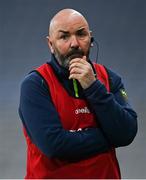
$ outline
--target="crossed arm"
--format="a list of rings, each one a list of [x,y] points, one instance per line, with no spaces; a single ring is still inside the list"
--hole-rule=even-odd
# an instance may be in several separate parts
[[[86,158],[93,155],[107,151],[108,151],[111,146],[115,146],[116,147],[126,145],[131,142],[131,139],[135,136],[136,130],[136,127],[132,124],[136,124],[136,115],[126,103],[120,105],[115,98],[113,94],[110,94],[111,98],[106,94],[105,89],[101,90],[101,86],[100,82],[96,81],[92,86],[85,90],[85,94],[88,101],[91,103],[96,114],[101,119],[100,123],[101,123],[102,128],[93,128],[76,132],[71,132],[63,129],[58,115],[50,97],[48,91],[47,86],[42,82],[42,78],[35,73],[31,73],[23,82],[21,88],[21,93],[19,111],[20,116],[24,126],[33,143],[37,145],[39,149],[49,157],[61,158],[70,160],[75,159],[82,158]],[[120,130],[120,133],[128,132],[129,140],[125,142],[125,137],[120,136],[118,130]],[[112,106],[117,107],[119,111],[115,108],[115,113],[112,108],[109,109],[109,101],[113,102]],[[98,96],[95,102],[95,97],[100,89],[100,94],[103,90],[103,97]],[[115,115],[113,116],[114,120],[113,119],[111,123],[110,116],[112,111]],[[116,121],[115,117],[118,117],[118,124]],[[99,105],[102,105],[102,108],[98,109]],[[105,119],[105,108],[107,114]],[[124,116],[124,123],[122,123],[122,119]],[[95,93],[95,88],[97,88]]]

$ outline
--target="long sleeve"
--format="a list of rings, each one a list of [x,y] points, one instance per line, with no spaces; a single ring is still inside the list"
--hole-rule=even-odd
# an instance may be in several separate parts
[[[85,158],[89,157],[98,153],[104,152],[109,149],[109,145],[101,130],[98,128],[93,128],[85,130],[73,132],[68,131],[63,129],[58,113],[55,108],[53,104],[47,87],[43,79],[37,74],[34,72],[29,74],[22,83],[21,90],[19,112],[20,117],[27,132],[33,143],[37,145],[39,149],[49,157],[62,158],[70,160],[72,159]]]
[[[128,102],[123,83],[122,82],[120,77],[110,70],[108,70],[109,75],[111,80],[112,88],[111,86],[111,91],[112,92],[108,93],[104,85],[97,79],[88,89],[84,90],[84,95],[85,93],[86,98],[94,112],[103,131],[110,142],[112,144],[116,147],[123,146],[130,144],[133,140],[137,132],[137,116],[135,112],[131,107]]]

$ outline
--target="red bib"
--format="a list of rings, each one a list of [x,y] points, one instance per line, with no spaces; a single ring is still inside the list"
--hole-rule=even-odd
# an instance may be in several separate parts
[[[110,151],[96,155],[90,158],[76,162],[69,162],[61,160],[55,159],[50,159],[39,150],[36,145],[32,143],[25,130],[24,131],[27,142],[28,149],[27,154],[27,173],[26,178],[57,178],[61,179],[65,178],[70,179],[93,179],[91,178],[100,179],[119,179],[120,177],[119,167],[117,161],[114,148],[110,150]],[[52,100],[57,111],[64,129],[69,130],[80,130],[84,128],[97,127],[97,123],[95,120],[95,115],[91,112],[87,102],[83,99],[75,98],[69,95],[57,78],[51,66],[47,64],[43,64],[43,65],[36,69],[46,81],[48,85]],[[98,79],[104,84],[108,91],[110,91],[108,77],[107,73],[105,68],[101,65],[94,64],[98,77]]]

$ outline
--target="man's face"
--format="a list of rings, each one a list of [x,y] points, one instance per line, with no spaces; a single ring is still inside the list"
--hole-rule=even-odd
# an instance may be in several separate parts
[[[90,45],[90,32],[88,26],[86,22],[82,17],[78,16],[75,15],[70,18],[63,18],[58,20],[54,25],[55,27],[49,38],[49,46],[51,46],[51,51],[55,56],[59,63],[61,65],[66,68],[70,67],[69,66],[69,63],[72,59],[77,58],[81,58],[85,55],[87,58],[88,60]]]

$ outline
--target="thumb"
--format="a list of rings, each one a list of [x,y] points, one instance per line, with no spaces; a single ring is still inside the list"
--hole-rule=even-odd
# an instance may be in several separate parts
[[[87,61],[87,59],[85,55],[83,56],[83,60]]]

